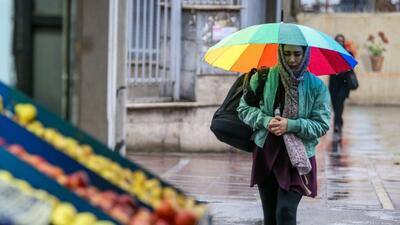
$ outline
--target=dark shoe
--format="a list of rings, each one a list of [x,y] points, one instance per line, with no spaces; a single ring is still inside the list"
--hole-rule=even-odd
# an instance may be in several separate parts
[[[333,141],[341,141],[342,137],[342,128],[339,126],[335,126],[334,129],[333,137]]]
[[[341,126],[335,126],[334,129],[334,133],[338,133],[341,134],[342,133],[342,129]]]

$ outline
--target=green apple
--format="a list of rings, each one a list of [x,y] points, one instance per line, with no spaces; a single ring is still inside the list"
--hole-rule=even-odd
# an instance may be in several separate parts
[[[52,223],[55,225],[64,225],[71,224],[75,217],[77,212],[75,208],[72,204],[68,203],[61,203],[57,205],[53,211],[52,216]]]
[[[13,179],[13,177],[11,173],[7,171],[3,170],[1,170],[0,173],[0,180],[2,180],[8,183],[12,181]]]
[[[94,224],[97,220],[97,219],[92,213],[84,212],[85,213],[81,213],[77,214],[71,225],[87,225]]]

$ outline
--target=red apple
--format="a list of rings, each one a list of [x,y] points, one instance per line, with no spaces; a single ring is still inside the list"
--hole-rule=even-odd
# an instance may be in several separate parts
[[[45,167],[45,171],[43,171],[47,176],[57,179],[59,176],[64,175],[64,172],[60,167],[54,166],[50,164],[46,163],[41,163],[48,166]],[[38,167],[42,166],[40,165],[40,163]]]
[[[67,177],[64,173],[63,175],[61,175],[58,177],[57,177],[56,181],[57,179],[57,182],[63,186],[66,186],[68,178]]]
[[[79,196],[85,199],[89,199],[89,195],[88,188],[80,187],[77,188],[73,190],[78,196]]]
[[[123,204],[127,205],[133,208],[134,209],[138,208],[137,207],[137,205],[134,200],[131,196],[126,194],[121,194],[123,195],[118,196],[117,202]]]
[[[53,166],[48,163],[42,163],[35,165],[36,169],[37,169],[48,176],[52,175],[51,174],[51,171]]]
[[[7,147],[8,151],[17,156],[20,157],[24,156],[26,153],[25,149],[22,146],[17,144],[14,144]]]
[[[79,171],[69,175],[68,177],[67,186],[70,188],[74,189],[78,187],[87,187],[89,183],[89,179],[87,173],[83,171]]]
[[[141,220],[139,219],[134,218],[129,221],[129,225],[153,225],[148,221]]]
[[[155,225],[172,225],[170,223],[162,219],[158,219],[154,224]]]
[[[140,208],[137,213],[133,216],[129,222],[129,225],[152,225],[154,222],[152,215],[148,209]]]
[[[93,193],[90,197],[89,195],[90,201],[90,203],[95,206],[98,207],[103,198],[102,197],[101,192],[96,192],[98,193]]]
[[[33,166],[37,167],[38,166],[44,163],[45,162],[47,161],[40,156],[34,155],[29,155],[29,156],[25,158],[26,163],[27,162]]]
[[[185,210],[178,212],[175,217],[174,221],[174,225],[195,225],[197,224],[197,220],[195,215],[192,212]]]
[[[123,205],[117,204],[109,212],[111,216],[122,223],[127,224],[129,221],[133,213],[132,209]]]
[[[109,190],[102,192],[103,197],[110,200],[114,202],[116,202],[118,198],[118,194],[116,192]]]
[[[172,222],[175,216],[176,212],[172,205],[167,201],[163,201],[158,208],[157,208],[155,212],[157,217],[165,220],[168,222]]]
[[[102,209],[103,211],[108,212],[112,209],[115,204],[116,203],[110,200],[111,199],[101,198],[100,202],[99,203],[98,207]]]
[[[97,194],[99,192],[97,188],[93,186],[89,186],[87,187],[88,193],[89,198],[93,195]]]

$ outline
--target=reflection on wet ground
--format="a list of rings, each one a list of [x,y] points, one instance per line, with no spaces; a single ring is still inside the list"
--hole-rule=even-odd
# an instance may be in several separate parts
[[[304,198],[305,204],[322,204],[328,207],[343,207],[351,209],[370,209],[374,210],[389,209],[395,209],[400,210],[400,150],[399,133],[400,121],[397,117],[400,113],[400,108],[387,108],[361,107],[346,107],[344,118],[345,122],[341,138],[336,137],[330,132],[323,138],[317,148],[318,179],[318,195],[316,199]],[[259,203],[257,188],[249,188],[251,164],[251,154],[243,153],[209,153],[205,154],[195,153],[131,153],[130,158],[150,169],[162,177],[203,201],[211,202],[240,202]]]
[[[400,169],[395,162],[396,154],[399,154],[400,147],[398,129],[400,124],[396,118],[400,110],[399,108],[390,108],[352,107],[347,110],[344,117],[345,123],[341,140],[335,134],[327,135],[324,140],[329,142],[329,147],[325,149],[327,158],[326,165],[327,199],[333,204],[359,206],[361,203],[369,208],[388,208],[392,207],[399,208],[400,200],[399,190],[400,190]]]

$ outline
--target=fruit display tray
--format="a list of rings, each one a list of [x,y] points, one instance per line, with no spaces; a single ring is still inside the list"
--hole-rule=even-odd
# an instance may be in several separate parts
[[[64,202],[68,202],[74,205],[78,211],[83,212],[88,212],[92,213],[99,219],[111,221],[116,224],[120,224],[109,216],[89,203],[79,197],[47,176],[41,173],[28,164],[22,161],[10,153],[6,150],[0,147],[0,169],[8,171],[13,174],[14,177],[24,180],[29,183],[32,187],[45,190],[52,195],[56,197],[60,200]]]
[[[85,144],[90,146],[95,154],[103,156],[122,166],[120,167],[128,168],[132,171],[138,170],[144,172],[149,179],[156,179],[161,183],[162,187],[168,187],[173,189],[180,194],[185,195],[182,190],[167,182],[162,179],[145,168],[125,158],[102,143],[90,135],[54,114],[49,111],[32,99],[28,97],[21,92],[15,89],[9,87],[0,82],[0,95],[2,99],[2,104],[6,112],[11,112],[6,116],[0,113],[0,136],[7,140],[8,144],[19,144],[26,149],[28,153],[39,155],[52,164],[60,167],[68,174],[78,171],[85,171],[88,175],[92,185],[100,189],[107,190],[112,190],[118,193],[131,195],[136,199],[140,206],[143,206],[153,211],[152,207],[142,202],[133,195],[125,191],[97,174],[63,152],[58,150],[53,146],[44,140],[38,137],[16,122],[11,119],[14,111],[14,106],[19,103],[28,103],[34,105],[37,110],[36,120],[42,123],[45,127],[54,128],[63,135],[74,139],[81,144]],[[210,215],[207,210],[203,217],[199,220],[199,225],[208,225],[212,224]],[[77,196],[66,188],[62,187],[64,191],[77,198],[82,202],[85,201]],[[35,174],[39,174],[61,187],[57,183],[34,169]],[[29,165],[21,161],[19,165],[23,164],[25,167]]]
[[[111,190],[117,193],[122,194],[130,194],[115,185],[109,182],[105,179],[63,153],[63,152],[57,150],[52,146],[42,139],[38,137],[31,133],[23,127],[13,121],[5,116],[0,114],[0,122],[2,129],[0,129],[0,137],[4,138],[9,144],[18,144],[22,146],[28,153],[40,156],[44,159],[50,163],[59,167],[63,169],[66,174],[71,174],[78,171],[83,171],[87,174],[92,185],[102,190]],[[138,200],[139,205],[148,209],[153,210],[151,207],[139,201]]]
[[[92,147],[94,153],[106,157],[119,164],[120,166],[131,169],[132,171],[139,170],[143,171],[149,179],[155,178],[160,181],[163,187],[170,187],[174,189],[179,193],[184,193],[182,190],[165,181],[145,168],[123,157],[90,135],[54,114],[45,109],[45,108],[32,99],[28,97],[16,89],[10,88],[1,82],[0,83],[0,95],[2,96],[4,108],[11,112],[14,111],[14,105],[18,103],[29,103],[33,105],[37,108],[37,120],[41,122],[46,127],[50,127],[55,129],[65,136],[71,137],[76,140],[81,144],[86,144]],[[29,139],[33,140],[34,138]]]

